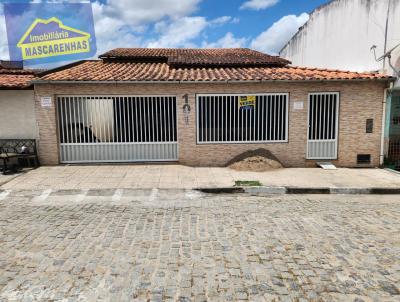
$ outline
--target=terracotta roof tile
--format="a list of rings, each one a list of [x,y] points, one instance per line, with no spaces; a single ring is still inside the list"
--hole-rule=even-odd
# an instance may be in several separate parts
[[[259,65],[278,66],[284,66],[290,63],[290,62],[277,56],[272,56],[253,50],[245,48],[206,49],[191,49],[161,48],[117,48],[98,56],[103,59],[128,59],[137,62],[145,60],[149,61],[150,60],[167,63],[172,66],[228,66],[226,65],[235,66]]]
[[[288,66],[278,67],[182,67],[175,68],[170,66],[166,63],[148,63],[120,62],[114,61],[114,62],[98,60],[99,61],[85,61],[44,73],[41,79],[48,81],[147,81],[158,81],[162,82],[171,81],[185,81],[208,82],[231,81],[278,81],[287,80],[291,81],[310,80],[357,80],[380,79],[392,80],[392,78],[382,74],[376,73],[361,73],[346,71],[342,71]]]
[[[0,89],[23,89],[27,88],[31,86],[31,81],[37,78],[36,73],[38,72],[34,70],[24,69],[16,69],[4,68],[0,67]]]
[[[8,74],[0,74],[0,88],[27,88],[31,86],[30,82],[36,78],[34,75],[28,75]]]

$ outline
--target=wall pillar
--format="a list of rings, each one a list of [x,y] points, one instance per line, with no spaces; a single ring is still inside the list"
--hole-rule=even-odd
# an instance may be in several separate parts
[[[41,165],[55,165],[59,164],[58,136],[57,132],[56,103],[54,91],[51,85],[35,85],[35,111],[38,128],[38,148],[39,158]],[[51,103],[49,104],[42,102],[42,97],[51,97]]]

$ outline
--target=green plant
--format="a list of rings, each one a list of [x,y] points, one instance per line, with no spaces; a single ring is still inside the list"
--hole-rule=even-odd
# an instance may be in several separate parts
[[[235,182],[235,186],[262,186],[262,185],[259,181],[249,180],[238,180],[236,181]]]

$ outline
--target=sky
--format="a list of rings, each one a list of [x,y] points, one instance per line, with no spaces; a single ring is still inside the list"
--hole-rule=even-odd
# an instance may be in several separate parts
[[[165,0],[97,0],[92,2],[97,44],[97,55],[115,47],[179,47],[206,48],[227,47],[247,47],[271,54],[275,56],[284,45],[309,18],[309,13],[319,6],[329,1],[326,0]],[[9,59],[6,30],[2,6],[0,3],[0,59]]]

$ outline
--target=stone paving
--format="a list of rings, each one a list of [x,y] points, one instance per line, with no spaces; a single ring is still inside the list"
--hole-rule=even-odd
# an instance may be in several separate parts
[[[120,189],[56,190],[0,190],[0,301],[270,301],[400,301],[400,196],[340,196],[336,195],[294,196],[285,195],[268,197],[240,195],[209,195],[187,190],[124,190]]]

